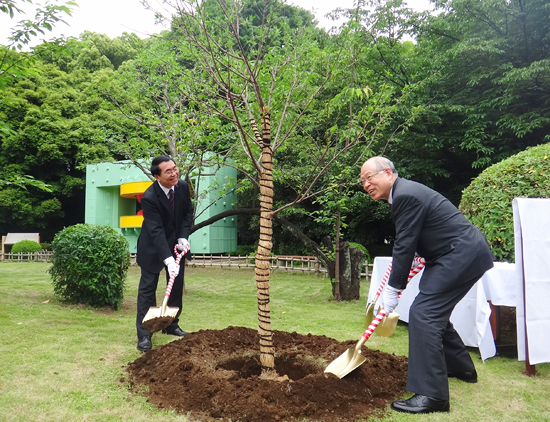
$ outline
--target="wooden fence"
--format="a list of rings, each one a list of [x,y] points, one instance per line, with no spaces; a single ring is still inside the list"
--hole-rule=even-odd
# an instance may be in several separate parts
[[[54,251],[43,250],[43,251],[31,253],[0,253],[0,262],[5,261],[14,262],[12,261],[20,262],[28,261],[41,262],[49,262]]]
[[[327,271],[316,257],[310,256],[270,256],[271,270],[280,270],[294,272],[311,273],[327,276]],[[252,256],[219,255],[193,255],[193,260],[186,262],[189,267],[199,267],[254,268],[255,264]],[[53,253],[52,251],[42,251],[34,253],[0,253],[0,262],[26,262],[30,261],[37,262],[49,262]],[[362,270],[361,276],[369,280],[372,272],[372,264],[368,264],[365,260]],[[135,254],[131,254],[131,263],[135,265]]]
[[[316,257],[310,256],[270,256],[271,263],[270,268],[273,270],[280,270],[293,272],[312,273],[327,276],[327,271]],[[187,262],[187,266],[198,267],[214,267],[255,268],[254,257],[246,256],[218,255],[193,255],[193,259]],[[361,276],[368,280],[372,272],[372,265],[366,261],[363,265]]]

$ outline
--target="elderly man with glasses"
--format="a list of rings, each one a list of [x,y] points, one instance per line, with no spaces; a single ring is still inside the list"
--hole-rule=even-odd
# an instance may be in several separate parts
[[[392,270],[382,297],[382,306],[388,315],[398,304],[399,293],[406,288],[410,268],[416,252],[426,260],[424,272],[419,284],[419,292],[410,308],[409,319],[409,355],[407,381],[407,390],[416,394],[412,398],[393,402],[391,408],[397,412],[416,413],[448,412],[450,408],[448,378],[453,377],[463,381],[473,383],[477,382],[477,374],[471,358],[464,344],[450,321],[450,317],[454,308],[483,274],[493,266],[494,257],[484,235],[445,197],[420,183],[400,178],[392,162],[387,158],[379,156],[366,160],[361,169],[361,182],[365,191],[375,200],[386,200],[390,205],[396,232],[392,255]]]

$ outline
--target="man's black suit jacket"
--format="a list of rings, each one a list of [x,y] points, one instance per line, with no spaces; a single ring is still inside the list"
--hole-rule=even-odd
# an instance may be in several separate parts
[[[156,273],[161,271],[164,266],[163,260],[173,255],[173,250],[178,238],[189,238],[193,219],[193,209],[188,184],[180,179],[174,189],[174,210],[172,210],[169,200],[156,180],[144,193],[141,202],[144,219],[140,235],[138,239],[136,260],[139,266],[150,272]]]
[[[396,228],[396,235],[393,250],[392,270],[388,284],[395,288],[402,289],[406,287],[408,276],[415,252],[426,260],[425,270],[419,286],[421,292],[427,294],[439,293],[450,290],[454,287],[480,277],[493,266],[494,257],[486,239],[479,229],[469,222],[461,212],[447,199],[435,191],[419,183],[397,177],[393,185],[391,214]]]

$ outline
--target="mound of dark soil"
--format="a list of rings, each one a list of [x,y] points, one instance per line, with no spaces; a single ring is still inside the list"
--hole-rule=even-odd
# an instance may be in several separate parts
[[[128,366],[129,379],[132,391],[146,395],[149,401],[159,408],[173,408],[195,420],[206,421],[216,420],[250,422],[288,421],[307,419],[318,421],[352,421],[376,414],[382,414],[388,403],[405,392],[407,359],[362,347],[362,353],[367,359],[361,366],[342,379],[323,372],[327,365],[349,348],[354,348],[359,339],[341,342],[327,337],[275,331],[274,336],[276,372],[283,380],[260,380],[259,343],[256,330],[240,327],[229,327],[223,330],[202,330],[145,353]]]

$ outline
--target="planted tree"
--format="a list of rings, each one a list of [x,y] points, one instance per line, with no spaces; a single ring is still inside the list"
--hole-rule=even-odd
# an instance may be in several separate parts
[[[359,86],[346,87],[344,95],[351,96],[363,92],[363,110],[357,123],[349,125],[354,134],[347,139],[328,136],[331,125],[324,125],[314,134],[311,123],[319,123],[322,118],[338,115],[337,107],[326,107],[326,99],[321,96],[326,91],[329,99],[341,91],[330,82],[339,78],[341,70],[353,62],[347,50],[341,48],[344,37],[332,44],[326,34],[310,24],[312,16],[271,0],[245,2],[208,0],[201,2],[173,1],[164,4],[171,8],[168,19],[172,19],[173,50],[180,52],[186,64],[176,79],[181,98],[187,100],[187,107],[220,131],[222,127],[232,136],[223,148],[218,145],[213,150],[232,158],[233,164],[259,191],[259,240],[256,255],[256,278],[262,377],[274,377],[274,357],[269,304],[269,258],[272,248],[272,224],[277,215],[304,201],[310,200],[328,189],[322,178],[337,161],[347,153],[359,162],[376,137],[376,129],[392,109],[386,104],[387,92],[381,89],[370,96]],[[274,193],[275,180],[295,195],[289,202],[279,202]],[[331,94],[328,87],[336,89]]]

